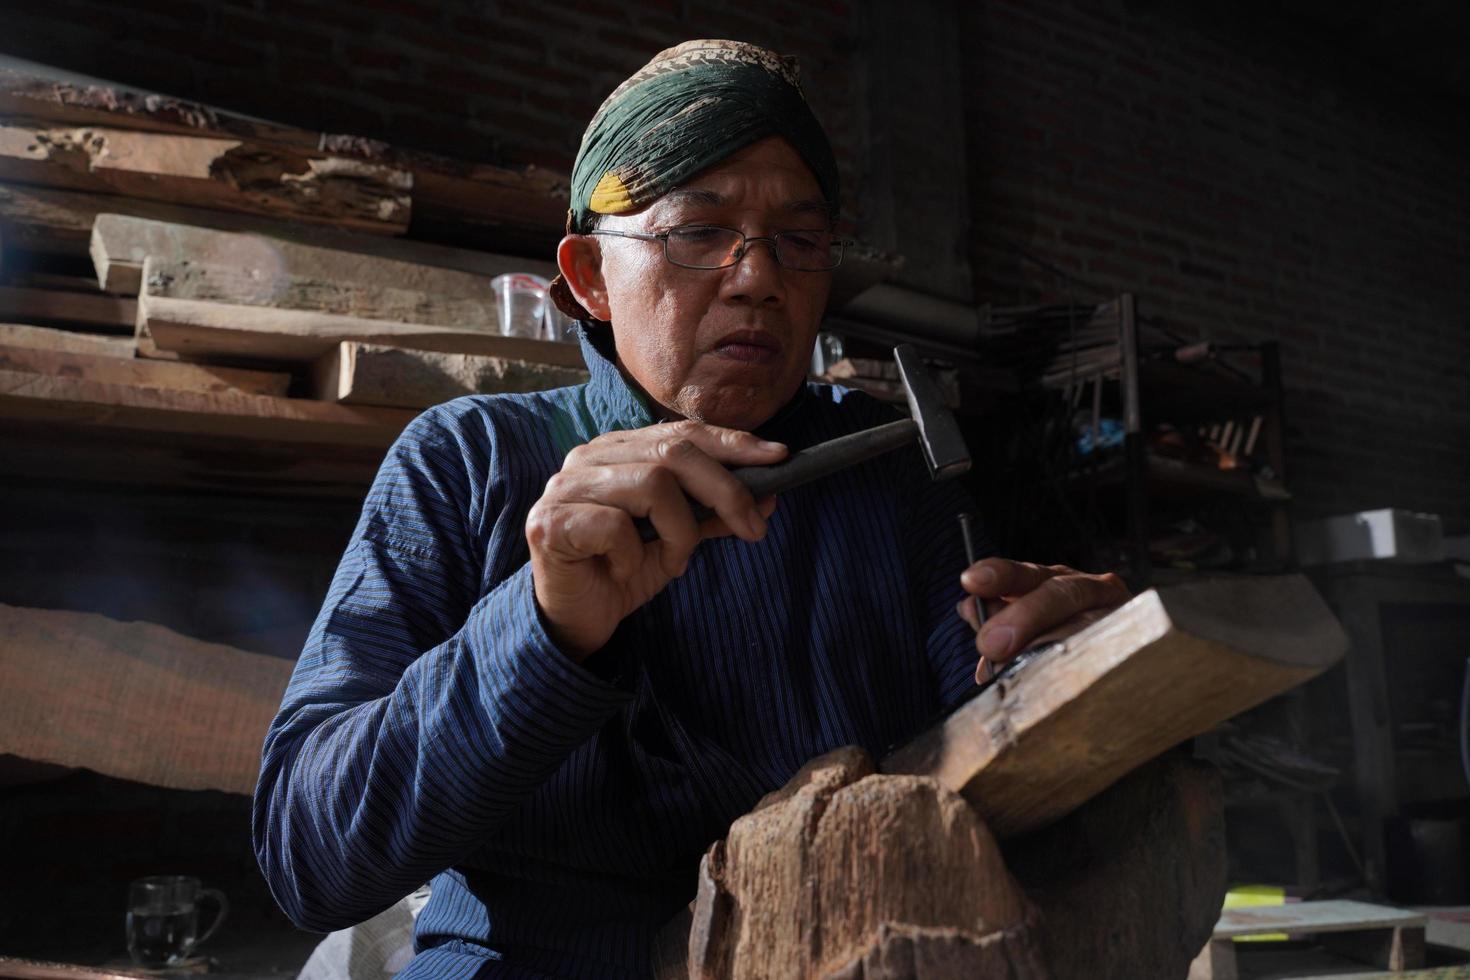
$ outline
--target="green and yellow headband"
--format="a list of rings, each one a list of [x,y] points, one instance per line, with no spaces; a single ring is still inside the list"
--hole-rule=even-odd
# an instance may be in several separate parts
[[[624,213],[642,208],[711,166],[760,139],[775,135],[786,139],[810,167],[834,213],[839,203],[839,178],[835,158],[826,135],[800,90],[796,61],[754,45],[726,40],[690,40],[662,52],[610,94],[596,113],[584,135],[572,173],[568,233],[590,232],[596,215]],[[579,319],[588,319],[559,276],[551,293],[564,312]]]

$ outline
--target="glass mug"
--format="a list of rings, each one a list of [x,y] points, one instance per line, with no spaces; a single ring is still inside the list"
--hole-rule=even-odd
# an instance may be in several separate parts
[[[198,878],[180,875],[163,875],[136,879],[129,884],[126,930],[128,951],[134,962],[140,966],[155,967],[177,964],[188,957],[195,948],[213,935],[225,919],[229,906],[225,895],[217,889],[203,888]],[[219,908],[212,922],[202,935],[198,935],[198,903],[200,899],[211,899]]]

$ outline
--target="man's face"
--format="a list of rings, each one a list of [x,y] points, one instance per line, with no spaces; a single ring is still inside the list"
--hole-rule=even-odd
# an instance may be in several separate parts
[[[600,236],[601,266],[620,367],[650,396],[672,414],[743,429],[753,429],[772,417],[804,380],[830,286],[831,273],[781,268],[769,244],[757,242],[735,266],[716,270],[690,270],[666,262],[661,243]],[[769,236],[781,231],[827,229],[829,212],[813,173],[789,144],[774,136],[751,145],[634,214],[605,217],[601,229],[657,234],[681,225],[704,224],[737,229],[751,237]]]

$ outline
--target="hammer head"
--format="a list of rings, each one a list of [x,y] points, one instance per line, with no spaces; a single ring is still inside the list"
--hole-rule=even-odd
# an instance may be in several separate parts
[[[954,416],[944,403],[939,388],[913,346],[905,344],[894,348],[894,356],[905,391],[912,418],[917,426],[919,439],[932,479],[937,480],[967,472],[971,465],[971,456]]]

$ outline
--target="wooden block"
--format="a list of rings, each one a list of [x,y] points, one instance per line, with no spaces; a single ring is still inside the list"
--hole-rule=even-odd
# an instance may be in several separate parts
[[[88,426],[109,426],[153,432],[190,433],[222,438],[387,447],[414,415],[411,411],[384,408],[343,406],[316,401],[246,394],[234,391],[214,392],[168,390],[0,369],[0,418]]]
[[[0,606],[0,689],[7,691],[7,710],[0,714],[0,752],[39,762],[91,769],[110,776],[181,789],[213,789],[247,794],[253,791],[264,734],[278,707],[293,665],[288,661],[194,640],[154,624],[117,622],[97,614]]]
[[[174,275],[171,267],[147,260],[144,287],[139,299],[139,320],[159,348],[184,355],[226,357],[310,363],[333,350],[343,341],[492,356],[574,368],[583,367],[580,348],[572,344],[507,337],[494,333],[445,326],[377,320],[344,314],[176,296],[176,291],[190,292],[225,280],[211,280],[208,272],[193,278]],[[250,300],[251,296],[234,293],[237,300]],[[269,296],[259,296],[256,302],[264,302]]]
[[[107,384],[209,393],[233,392],[282,397],[286,395],[292,378],[287,373],[258,371],[194,364],[162,362],[112,356],[3,345],[4,330],[0,327],[0,371],[25,372]]]
[[[509,393],[542,390],[584,383],[589,378],[587,371],[489,356],[425,351],[344,341],[314,364],[312,373],[315,398],[343,403],[423,408],[464,395],[480,393]]]
[[[157,974],[117,970],[105,967],[94,967],[0,956],[0,980],[144,980]]]
[[[1190,966],[1187,980],[1238,980],[1239,975],[1233,940],[1212,940],[1207,942]]]
[[[195,258],[175,262],[149,255],[148,291],[150,295],[210,303],[295,310],[365,319],[443,327],[499,334],[499,305],[486,279],[465,273],[421,267],[404,267],[393,277],[379,282],[370,276],[353,278],[347,268],[311,274],[297,274],[284,269],[282,260],[274,254],[232,254],[218,256],[218,264],[205,264]],[[453,285],[443,289],[445,279],[453,281]]]
[[[411,174],[360,160],[247,143],[232,137],[155,133],[127,129],[51,127],[12,121],[0,124],[0,179],[61,189],[109,193],[231,211],[276,216],[386,234],[399,234],[407,230],[411,205]]]
[[[1212,935],[1217,939],[1272,933],[1284,933],[1317,935],[1340,932],[1398,928],[1423,928],[1429,920],[1422,913],[1350,900],[1333,900],[1292,903],[1275,906],[1259,906],[1224,910]]]
[[[222,264],[339,283],[368,283],[445,296],[485,298],[489,293],[489,279],[506,272],[528,272],[548,278],[557,274],[554,263],[323,228],[258,220],[253,228],[222,231],[216,223],[202,228],[199,219],[181,222],[107,213],[97,215],[91,229],[90,251],[101,287],[108,292],[136,295],[141,288],[143,260],[150,256],[167,263],[190,261],[203,265]]]
[[[134,300],[100,294],[8,286],[0,286],[0,320],[17,321],[39,321],[47,323],[72,323],[100,327],[133,330],[137,315],[137,304]]]
[[[1318,674],[1343,656],[1348,639],[1305,577],[1293,575],[1208,579],[1146,592],[998,680],[943,722],[883,760],[884,772],[932,775],[970,801],[997,835],[1005,838],[1042,827],[1069,812],[1151,757]]]
[[[18,324],[0,323],[0,345],[12,348],[24,348],[114,358],[134,358],[136,345],[134,338],[81,332],[77,331]]]
[[[1423,926],[1413,927],[1399,927],[1327,934],[1321,937],[1322,946],[1330,952],[1396,972],[1423,967],[1425,958],[1425,930]]]

